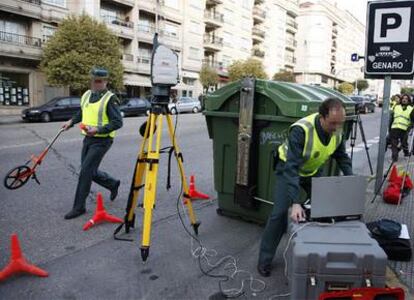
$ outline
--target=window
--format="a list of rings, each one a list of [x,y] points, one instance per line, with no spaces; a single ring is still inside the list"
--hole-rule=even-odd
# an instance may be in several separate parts
[[[66,0],[42,0],[42,3],[44,3],[48,4],[62,7],[66,8]]]
[[[190,32],[197,34],[202,34],[202,32],[201,27],[199,22],[192,20],[191,19],[190,26]]]
[[[251,44],[249,40],[245,38],[243,38],[240,40],[241,44],[240,45],[243,50],[249,50],[251,48]]]
[[[182,96],[185,97],[187,96],[187,91],[185,90],[182,91]],[[183,100],[185,99],[181,99]],[[183,102],[184,102],[185,101],[183,101]]]
[[[164,28],[164,34],[167,36],[171,37],[179,39],[178,38],[178,27],[170,23],[165,23]]]
[[[200,49],[194,47],[190,47],[189,50],[189,59],[195,60],[199,60],[200,58]]]
[[[1,20],[0,18],[0,31],[7,33],[23,35],[26,35],[27,28],[26,24],[22,23],[15,22],[7,20]]]
[[[189,97],[193,97],[193,92],[194,91],[190,90],[189,89],[188,94]]]
[[[180,0],[164,0],[164,5],[178,10],[179,8],[179,4]]]
[[[186,77],[183,77],[183,82],[184,84],[193,86],[195,83],[195,79]]]
[[[44,24],[43,29],[42,41],[45,42],[56,32],[57,28],[55,27],[45,25]]]
[[[80,98],[71,98],[71,105],[74,106],[80,106]]]
[[[243,0],[242,4],[243,8],[247,9],[251,9],[252,7],[252,5],[251,0]]]
[[[233,34],[228,32],[223,32],[223,44],[228,47],[233,48],[234,46],[233,40],[234,42]]]
[[[226,8],[224,11],[224,19],[225,23],[232,25],[234,24],[233,11],[229,9]]]
[[[57,100],[56,106],[69,106],[71,101],[70,102],[70,98],[65,98],[63,99],[62,99],[58,101]]]

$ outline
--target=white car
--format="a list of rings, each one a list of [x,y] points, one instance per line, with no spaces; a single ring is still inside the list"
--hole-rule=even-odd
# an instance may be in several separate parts
[[[170,103],[168,106],[171,113],[171,114],[175,114],[185,112],[189,112],[196,113],[200,111],[201,111],[201,102],[196,99],[189,97],[180,97],[176,103]]]

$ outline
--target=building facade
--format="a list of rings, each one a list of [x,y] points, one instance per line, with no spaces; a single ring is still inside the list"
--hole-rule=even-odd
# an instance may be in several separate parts
[[[197,97],[203,90],[199,81],[199,72],[203,64],[209,65],[217,70],[221,86],[228,82],[228,66],[236,60],[252,57],[262,61],[270,78],[279,69],[294,70],[297,25],[295,20],[299,8],[297,0],[164,0],[2,0],[0,4],[0,106],[3,113],[18,113],[22,106],[35,106],[46,102],[55,96],[69,94],[69,89],[50,87],[42,74],[38,69],[42,53],[42,48],[64,18],[70,14],[80,14],[85,13],[102,22],[118,37],[122,50],[122,63],[124,67],[124,83],[127,96],[146,97],[151,93],[150,70],[150,60],[154,33],[158,31],[160,41],[173,49],[179,55],[180,82],[174,89],[179,96]]]
[[[364,77],[362,69],[363,61],[357,62],[351,62],[351,53],[357,53],[363,56],[365,43],[365,26],[348,12],[340,9],[335,5],[325,0],[314,0],[300,3],[300,10],[298,18],[298,24],[299,28],[297,38],[298,42],[297,55],[297,64],[295,69],[295,73],[297,81],[303,83],[317,84],[330,87],[334,87],[339,83],[346,81],[351,82]]]

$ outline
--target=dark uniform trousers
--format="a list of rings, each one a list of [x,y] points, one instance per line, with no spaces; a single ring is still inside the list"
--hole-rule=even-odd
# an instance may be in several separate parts
[[[277,168],[275,176],[276,183],[274,184],[273,199],[274,204],[272,212],[267,222],[263,235],[260,247],[259,262],[260,265],[271,265],[274,256],[281,239],[287,228],[288,215],[288,211],[292,203],[288,200],[287,193],[287,184],[283,172],[283,168]],[[308,199],[311,195],[311,177],[300,177],[300,186],[306,192]]]
[[[404,130],[397,128],[392,128],[390,132],[390,137],[392,156],[393,160],[395,160],[398,158],[399,148],[399,143],[401,143],[401,147],[404,152],[404,153],[408,154],[409,153],[408,144],[408,130]]]
[[[117,181],[108,174],[98,170],[98,168],[104,156],[111,146],[113,142],[112,138],[85,137],[83,141],[83,146],[81,156],[81,169],[75,196],[74,207],[75,210],[80,210],[85,209],[86,200],[90,192],[92,181],[110,190],[114,189],[117,183]]]

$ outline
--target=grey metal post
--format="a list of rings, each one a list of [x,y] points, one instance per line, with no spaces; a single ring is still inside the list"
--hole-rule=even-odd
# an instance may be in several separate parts
[[[387,132],[389,124],[389,109],[391,86],[391,76],[385,76],[384,80],[384,84],[383,101],[381,118],[380,135],[378,154],[377,167],[376,174],[375,189],[377,192],[380,187],[383,177],[383,172],[385,155],[386,139]]]

